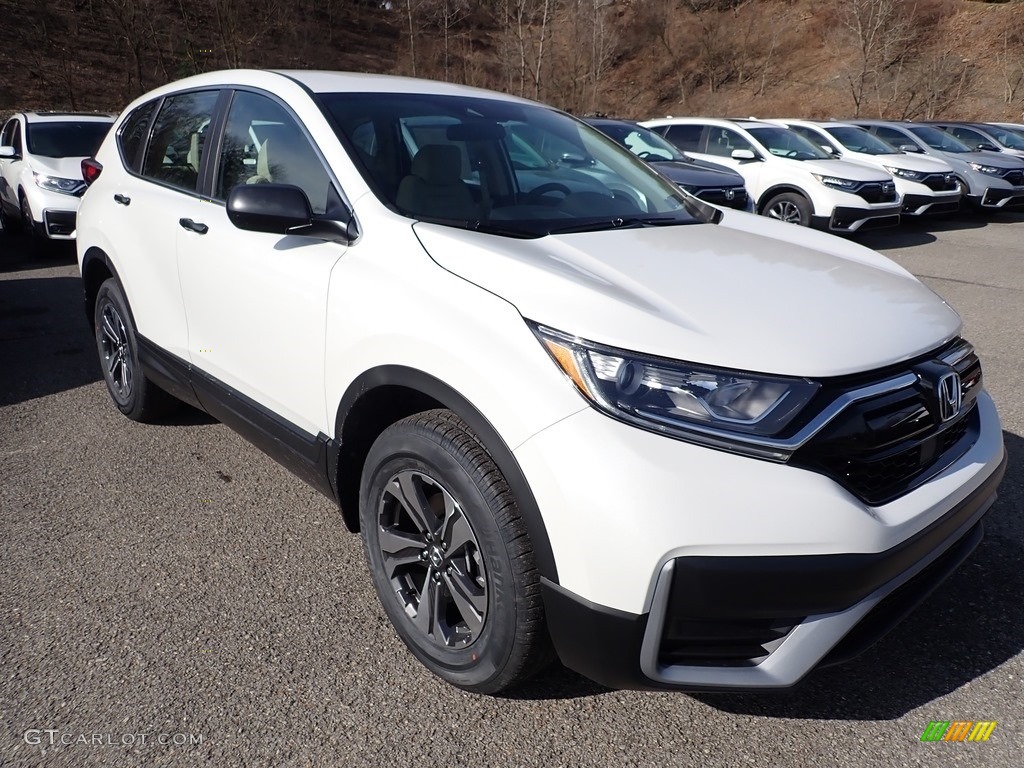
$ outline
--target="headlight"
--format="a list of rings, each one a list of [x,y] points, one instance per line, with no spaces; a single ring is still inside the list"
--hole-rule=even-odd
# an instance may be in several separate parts
[[[895,167],[884,166],[886,171],[893,175],[893,176],[910,180],[919,180],[923,178],[925,174],[912,170]]]
[[[812,174],[816,180],[826,186],[849,191],[859,186],[860,182],[827,175]]]
[[[44,189],[60,193],[69,194],[75,194],[85,183],[81,180],[71,179],[49,176],[45,174],[34,172],[33,175],[36,185]]]
[[[978,172],[986,174],[999,176],[1003,173],[1004,169],[985,165],[978,163],[971,162],[969,164],[972,169]]]
[[[591,343],[539,325],[532,325],[535,334],[564,373],[596,408],[617,419],[691,442],[777,461],[786,461],[790,452],[771,445],[772,438],[782,433],[818,390],[818,384],[807,380],[733,371],[652,357]]]

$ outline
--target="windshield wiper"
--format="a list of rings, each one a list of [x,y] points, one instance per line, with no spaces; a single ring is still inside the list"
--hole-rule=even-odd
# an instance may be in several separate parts
[[[616,217],[609,219],[602,219],[565,227],[553,227],[548,230],[548,234],[564,234],[634,228],[682,225],[698,222],[693,219],[685,219],[658,217]]]

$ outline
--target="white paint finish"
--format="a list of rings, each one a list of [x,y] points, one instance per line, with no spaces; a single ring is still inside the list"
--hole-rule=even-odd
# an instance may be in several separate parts
[[[712,450],[669,439],[622,424],[591,409],[565,420],[530,439],[515,454],[531,485],[545,519],[562,586],[595,603],[639,614],[649,607],[653,579],[668,559],[688,555],[798,555],[884,551],[926,527],[964,498],[996,469],[1003,453],[999,421],[990,397],[983,392],[978,399],[982,417],[982,439],[941,476],[889,505],[870,509],[826,477],[809,471]]]
[[[927,351],[956,335],[959,317],[927,287],[898,268],[864,249],[844,248],[842,258],[785,241],[713,224],[637,229],[515,240],[420,223],[415,229],[436,261],[457,274],[511,301],[526,318],[589,340],[639,352],[711,365],[787,375],[834,376],[878,368]],[[725,219],[751,229],[765,221],[740,212],[728,212]],[[802,228],[779,224],[774,233],[807,231]]]

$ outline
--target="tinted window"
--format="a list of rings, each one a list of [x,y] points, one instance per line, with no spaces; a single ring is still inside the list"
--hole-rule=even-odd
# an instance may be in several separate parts
[[[878,155],[898,153],[896,147],[863,129],[856,127],[841,126],[826,129],[831,136],[849,150],[866,154]]]
[[[660,135],[644,127],[627,123],[595,122],[594,127],[606,134],[638,156],[649,162],[670,161],[685,161],[686,157],[670,142]]]
[[[118,141],[123,161],[128,168],[135,172],[139,172],[141,168],[141,150],[145,140],[151,117],[157,102],[151,102],[136,109],[121,126],[118,137]]]
[[[13,146],[13,136],[17,126],[17,120],[11,119],[6,123],[0,136],[0,145],[5,146]]]
[[[789,129],[815,145],[832,145],[829,140],[814,130],[804,126],[790,126]]]
[[[735,131],[727,128],[712,126],[709,130],[707,152],[709,154],[725,157],[731,157],[733,151],[740,149],[753,151],[753,146],[745,138]]]
[[[991,129],[991,133],[996,140],[1004,146],[1019,150],[1024,149],[1024,138],[1018,135],[1009,130],[995,127]]]
[[[27,141],[29,153],[36,155],[55,158],[72,157],[88,157],[95,154],[110,128],[111,123],[91,121],[66,121],[48,122],[29,122],[27,128]]]
[[[389,206],[407,217],[512,237],[535,237],[551,234],[635,226],[665,226],[707,220],[714,212],[688,197],[622,147],[594,129],[566,115],[541,105],[465,96],[392,93],[319,94],[321,102],[334,119],[342,139],[373,191]]]
[[[217,91],[180,94],[165,99],[156,120],[146,152],[142,173],[147,177],[189,191],[195,191],[202,159],[206,133],[218,95]]]
[[[250,92],[238,91],[233,98],[228,117],[221,153],[215,195],[219,199],[225,199],[233,187],[240,184],[278,183],[298,186],[306,193],[314,213],[325,214],[329,201],[334,199],[330,178],[321,160],[293,117],[280,105],[270,98]]]
[[[981,144],[991,144],[991,142],[979,132],[966,128],[953,126],[947,131],[972,148],[976,147]]]
[[[917,146],[914,142],[900,131],[884,126],[878,126],[874,128],[875,134],[889,143],[896,147],[903,145],[908,145]]]
[[[700,152],[700,142],[703,126],[699,125],[670,125],[664,134],[670,142],[683,151],[689,151]]]

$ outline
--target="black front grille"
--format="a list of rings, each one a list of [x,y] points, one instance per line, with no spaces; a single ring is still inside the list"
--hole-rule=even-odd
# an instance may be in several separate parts
[[[1024,171],[1018,170],[1014,170],[1004,174],[1003,178],[1010,183],[1016,186],[1024,185]]]
[[[712,204],[739,209],[745,209],[747,204],[747,195],[744,187],[722,189],[720,188],[706,189],[695,191],[695,196]]]
[[[982,381],[981,364],[973,352],[954,365],[961,378],[962,405],[958,416],[942,422],[934,382],[949,367],[937,362],[925,362],[912,367],[918,381],[901,389],[854,403],[828,424],[807,443],[795,452],[789,463],[827,475],[866,503],[873,505],[884,504],[908,492],[962,456],[977,439],[981,421],[975,401]]]
[[[956,189],[957,185],[955,176],[948,174],[933,173],[926,176],[922,179],[922,183],[934,191],[947,191]]]
[[[856,190],[856,194],[864,199],[867,203],[878,203],[891,202],[895,201],[897,196],[894,183],[888,182],[886,183],[868,183],[863,185]]]

